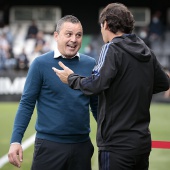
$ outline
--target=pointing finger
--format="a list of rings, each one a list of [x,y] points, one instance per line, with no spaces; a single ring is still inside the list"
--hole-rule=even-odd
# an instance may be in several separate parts
[[[52,67],[53,71],[56,72],[58,70],[54,67]]]
[[[62,67],[64,69],[68,68],[60,61],[58,63],[60,67]]]

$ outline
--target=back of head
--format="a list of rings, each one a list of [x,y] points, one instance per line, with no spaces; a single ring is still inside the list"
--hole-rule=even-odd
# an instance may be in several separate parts
[[[63,24],[66,22],[70,22],[74,24],[78,24],[77,23],[81,24],[81,23],[78,18],[72,15],[67,15],[58,20],[56,28],[56,32],[58,32],[59,33]]]
[[[124,5],[120,3],[110,3],[104,8],[100,14],[99,19],[99,23],[102,24],[106,21],[108,25],[110,31],[114,33],[114,34],[118,32],[118,31],[129,34],[130,32],[131,34],[134,28],[134,25],[135,21],[132,14],[125,5]]]

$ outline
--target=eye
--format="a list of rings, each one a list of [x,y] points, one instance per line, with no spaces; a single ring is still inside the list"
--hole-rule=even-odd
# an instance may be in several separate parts
[[[69,37],[73,34],[70,33],[67,33],[66,36]]]
[[[77,38],[81,38],[82,36],[82,34],[77,34],[76,36]]]

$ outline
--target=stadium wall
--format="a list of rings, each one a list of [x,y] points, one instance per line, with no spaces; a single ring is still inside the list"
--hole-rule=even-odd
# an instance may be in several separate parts
[[[0,102],[3,101],[8,101],[6,102],[14,101],[18,101],[20,100],[24,85],[26,78],[27,71],[18,71],[12,70],[8,70],[6,71],[0,71]]]

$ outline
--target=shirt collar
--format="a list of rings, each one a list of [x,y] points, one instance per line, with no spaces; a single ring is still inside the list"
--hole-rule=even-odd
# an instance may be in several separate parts
[[[67,58],[61,54],[57,48],[54,50],[54,58],[60,58],[58,57]],[[76,55],[79,59],[80,57],[80,55],[78,51],[77,54],[73,57],[72,58],[76,57]]]

